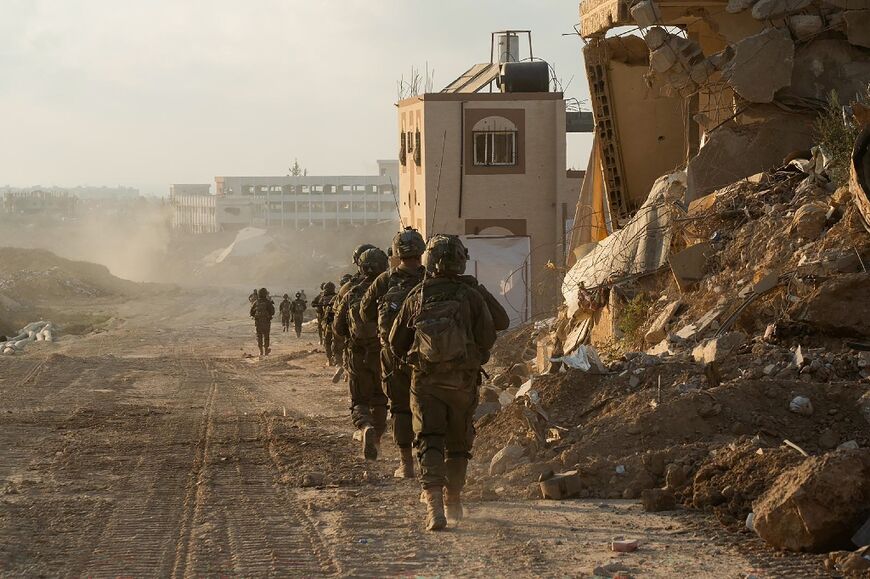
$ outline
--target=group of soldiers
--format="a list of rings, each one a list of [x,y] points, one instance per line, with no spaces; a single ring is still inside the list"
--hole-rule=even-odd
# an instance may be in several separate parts
[[[498,331],[507,329],[510,320],[500,303],[473,276],[464,274],[469,253],[458,236],[437,234],[426,242],[417,230],[406,228],[395,235],[390,252],[397,264],[390,269],[390,255],[371,245],[360,245],[352,255],[358,272],[342,280],[340,288],[327,281],[312,304],[317,311],[328,362],[347,370],[353,423],[359,431],[364,458],[374,461],[379,455],[381,438],[387,427],[388,408],[392,416],[392,435],[400,451],[401,463],[394,475],[399,478],[415,477],[415,454],[427,509],[426,529],[439,530],[459,522],[463,515],[461,497],[474,438],[473,416],[477,405],[483,364],[487,362]]]
[[[265,287],[258,290],[256,288],[249,297],[250,307],[250,315],[254,320],[260,357],[271,354],[270,341],[271,322],[276,313],[274,301]],[[297,338],[301,337],[302,327],[305,312],[307,308],[307,301],[303,289],[295,294],[295,299],[291,301],[289,295],[285,293],[277,311],[281,314],[282,332],[288,332],[292,321]]]

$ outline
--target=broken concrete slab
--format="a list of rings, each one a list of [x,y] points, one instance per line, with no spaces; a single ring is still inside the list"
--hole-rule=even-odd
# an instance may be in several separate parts
[[[818,238],[824,229],[827,218],[828,205],[820,202],[813,202],[802,205],[795,213],[789,230],[790,236],[807,240],[814,240]]]
[[[655,25],[661,21],[661,12],[657,3],[653,0],[643,0],[633,5],[630,9],[631,16],[639,26],[645,28]]]
[[[754,5],[752,11],[752,16],[758,20],[766,20],[784,17],[802,10],[811,4],[811,0],[759,0]]]
[[[757,0],[728,0],[728,2],[725,9],[727,13],[734,14],[739,13],[751,7]]]
[[[778,270],[769,270],[769,271],[762,273],[754,284],[752,290],[755,294],[761,295],[769,291],[778,285],[780,274]]]
[[[848,274],[844,274],[825,281],[807,301],[803,311],[799,316],[800,321],[808,323],[829,334],[856,337],[870,336],[870,302],[867,298],[870,293],[870,276],[863,272]]]
[[[513,444],[506,446],[497,452],[490,461],[489,474],[493,476],[502,474],[511,469],[524,457],[526,450],[521,446]]]
[[[675,335],[679,338],[685,340],[691,340],[703,335],[717,320],[724,313],[725,309],[723,305],[717,305],[710,309],[700,318],[695,322],[689,324],[680,329]]]
[[[683,303],[681,300],[676,300],[669,303],[652,323],[644,338],[647,344],[657,344],[664,340],[667,336],[668,330],[670,323]]]
[[[844,19],[846,26],[847,39],[850,44],[867,48],[870,48],[870,10],[849,10],[844,13]]]
[[[821,552],[849,546],[851,537],[866,519],[866,514],[870,506],[870,450],[863,449],[851,451],[838,451],[815,457],[809,457],[795,467],[784,472],[753,504],[755,530],[762,539],[776,548],[797,551]]]
[[[690,247],[676,254],[671,254],[667,259],[676,282],[682,292],[686,292],[706,276],[706,266],[708,257],[714,253],[715,251],[709,242],[704,242]]]
[[[751,102],[760,103],[769,103],[773,101],[776,91],[790,84],[794,58],[794,43],[787,29],[770,28],[760,33],[745,38],[734,45],[734,58],[724,67],[723,76],[739,96]],[[790,0],[760,0],[753,8],[753,13],[763,4],[769,2],[786,2]],[[798,0],[802,2],[809,0]]]
[[[800,14],[789,17],[788,21],[789,27],[794,35],[799,40],[806,40],[821,32],[824,24],[820,16],[808,14]]]
[[[747,342],[747,336],[740,332],[730,332],[720,336],[706,340],[694,348],[692,354],[695,361],[701,364],[709,364],[722,361],[738,348]]]

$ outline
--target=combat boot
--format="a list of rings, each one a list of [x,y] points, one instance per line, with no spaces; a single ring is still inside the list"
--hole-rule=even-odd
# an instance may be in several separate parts
[[[270,347],[266,347],[265,350],[265,355],[267,356],[271,353],[271,349]]]
[[[444,501],[447,520],[451,526],[457,526],[464,516],[464,510],[461,501],[461,491],[447,487],[444,494]]]
[[[447,521],[444,511],[443,490],[439,487],[432,487],[424,489],[424,497],[427,509],[426,524],[427,531],[437,531],[445,529],[447,525]]]
[[[264,356],[264,348],[261,346],[259,346],[259,356],[262,357]]]
[[[375,428],[371,426],[365,426],[362,430],[362,439],[363,453],[366,460],[376,460],[378,456],[378,437]]]
[[[414,462],[411,448],[400,448],[400,455],[401,463],[398,469],[394,473],[394,478],[412,479],[415,475]]]

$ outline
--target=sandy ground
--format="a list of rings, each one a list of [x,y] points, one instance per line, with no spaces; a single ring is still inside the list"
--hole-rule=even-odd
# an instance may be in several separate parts
[[[754,540],[726,534],[716,523],[694,512],[646,514],[635,501],[493,501],[467,504],[468,517],[459,528],[438,535],[423,532],[418,483],[392,479],[398,456],[389,438],[384,438],[384,458],[372,464],[363,460],[353,437],[346,384],[333,384],[313,332],[297,339],[273,323],[273,356],[263,361],[242,357],[256,350],[244,292],[176,291],[118,308],[107,332],[34,345],[22,355],[0,358],[0,576],[185,577],[215,576],[509,576],[589,577],[596,566],[611,564],[635,577],[678,577],[813,576],[821,571],[815,564],[796,557],[777,557]],[[617,536],[641,540],[637,552],[618,556],[608,551],[609,540]],[[323,474],[322,486],[303,487],[305,474]]]

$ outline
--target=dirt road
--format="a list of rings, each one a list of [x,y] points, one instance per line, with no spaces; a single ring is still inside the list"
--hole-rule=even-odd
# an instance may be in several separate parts
[[[253,576],[584,576],[597,566],[615,562],[634,576],[742,577],[753,572],[761,576],[807,576],[818,569],[799,559],[774,559],[745,540],[736,541],[701,516],[687,513],[648,515],[631,501],[485,502],[468,504],[469,518],[459,529],[435,535],[422,532],[418,484],[390,478],[398,460],[390,440],[385,440],[386,458],[366,464],[352,439],[346,385],[332,383],[313,332],[298,340],[275,326],[273,355],[265,362],[242,357],[255,349],[244,294],[175,292],[118,308],[117,319],[106,332],[51,344],[36,344],[23,355],[0,358],[0,576],[127,576],[194,577],[220,575]],[[614,535],[642,540],[639,552],[614,557],[606,547]]]

